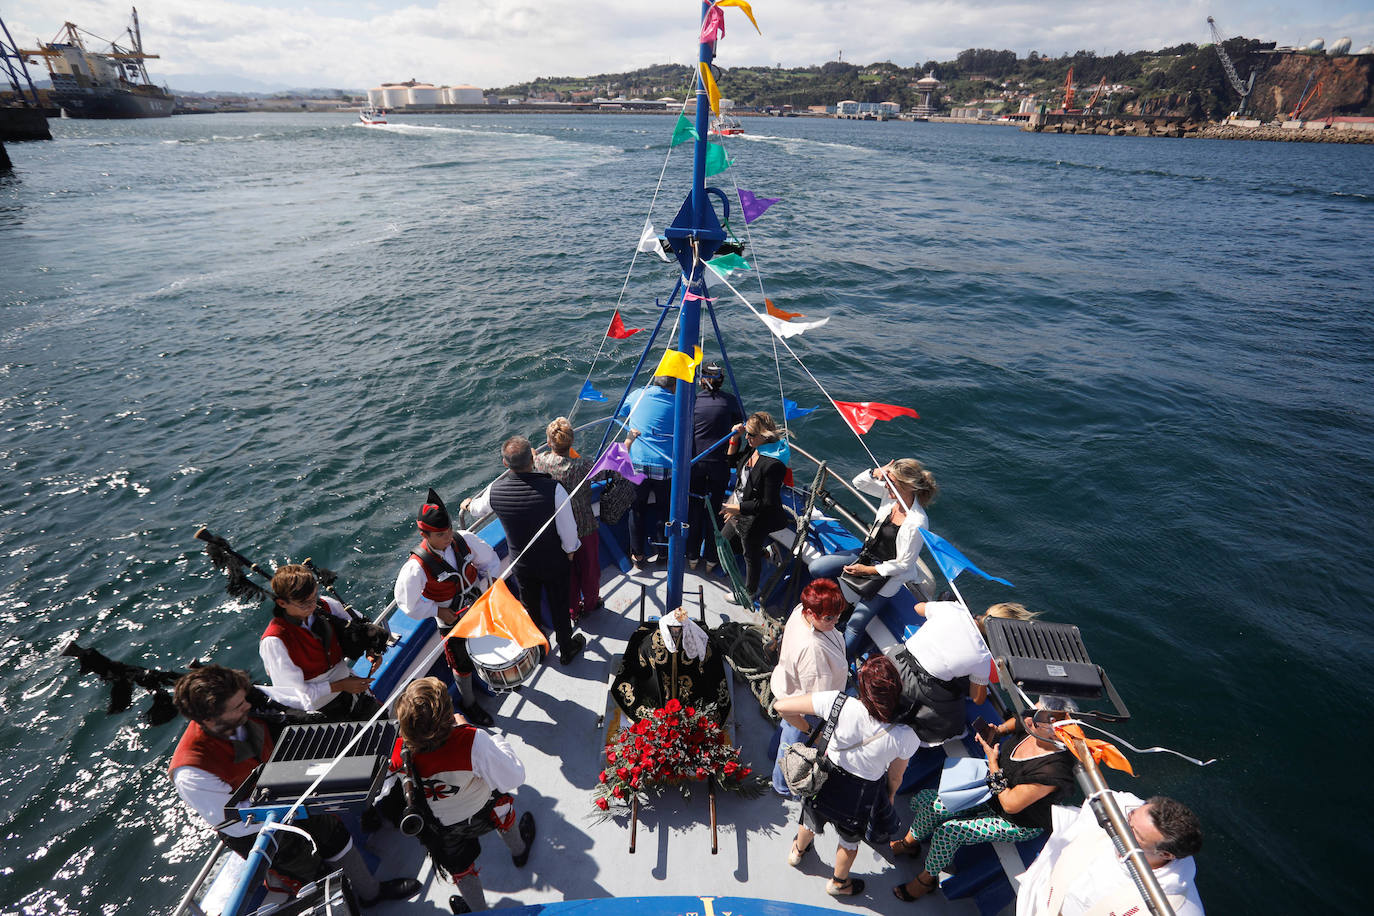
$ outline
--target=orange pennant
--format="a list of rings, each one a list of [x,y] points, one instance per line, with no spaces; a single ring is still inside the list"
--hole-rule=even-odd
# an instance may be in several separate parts
[[[766,313],[784,321],[789,321],[794,318],[799,317],[804,317],[804,313],[793,313],[785,311],[776,306],[771,299],[765,298]]]
[[[486,635],[498,635],[514,641],[524,650],[540,645],[548,652],[549,643],[537,626],[532,621],[523,605],[511,592],[503,580],[497,579],[489,589],[464,613],[450,631],[449,636],[467,638]]]
[[[1075,724],[1056,726],[1056,731],[1062,732],[1071,738],[1082,740],[1093,759],[1098,763],[1132,775],[1136,775],[1130,762],[1115,746],[1104,740],[1086,738],[1081,728]],[[1077,744],[1073,741],[1067,742],[1070,751],[1077,757]]]

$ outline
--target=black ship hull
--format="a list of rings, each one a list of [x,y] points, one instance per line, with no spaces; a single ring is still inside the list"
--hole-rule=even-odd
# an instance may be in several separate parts
[[[45,114],[42,109],[23,107],[0,107],[0,141],[52,140]]]
[[[86,89],[53,94],[54,99],[68,118],[91,119],[120,119],[169,117],[176,105],[173,97],[158,90],[154,92],[137,92],[125,90]]]

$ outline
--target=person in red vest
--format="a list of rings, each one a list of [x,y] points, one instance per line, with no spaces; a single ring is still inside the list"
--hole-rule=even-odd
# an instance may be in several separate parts
[[[392,772],[400,773],[409,765],[411,779],[424,790],[419,812],[426,822],[420,836],[438,871],[452,877],[460,893],[449,900],[454,913],[485,910],[487,906],[476,863],[481,847],[478,837],[495,829],[507,846],[517,869],[527,864],[536,828],[532,812],[523,813],[517,823],[512,792],[524,782],[525,767],[505,740],[473,726],[455,713],[446,685],[433,676],[412,682],[395,704],[400,734],[391,759]]]
[[[212,664],[195,669],[178,680],[173,698],[178,711],[191,721],[173,753],[168,773],[180,797],[215,830],[226,845],[244,858],[251,851],[261,826],[227,818],[225,810],[235,790],[271,755],[273,740],[264,721],[254,717],[247,696],[252,683],[245,672]],[[296,887],[342,868],[363,905],[412,897],[421,887],[413,877],[377,882],[354,845],[347,829],[334,814],[313,814],[291,825],[305,831],[314,841],[314,845],[298,835],[284,831],[278,833],[271,869]]]
[[[416,523],[422,538],[400,570],[394,588],[396,605],[408,616],[419,621],[433,616],[442,628],[452,627],[467,608],[466,598],[476,598],[491,578],[500,574],[500,560],[492,547],[471,531],[454,532],[447,508],[432,487],[417,516]],[[466,646],[467,640],[459,637],[449,637],[443,645],[460,694],[462,712],[467,719],[480,728],[494,724],[490,714],[477,704],[472,682],[474,668]]]
[[[285,705],[311,712],[320,712],[331,721],[361,721],[369,718],[380,707],[369,691],[371,678],[354,675],[346,658],[342,640],[345,626],[350,619],[338,601],[320,595],[314,574],[304,565],[289,564],[278,569],[270,582],[274,598],[273,617],[260,638],[259,652],[273,688],[272,697]],[[380,660],[373,659],[373,671]]]

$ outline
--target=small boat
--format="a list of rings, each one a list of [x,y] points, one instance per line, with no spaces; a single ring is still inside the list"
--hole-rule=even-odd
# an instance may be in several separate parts
[[[737,118],[727,115],[713,117],[710,133],[715,136],[728,136],[739,135],[745,132],[743,126]]]
[[[362,124],[368,126],[383,125],[387,124],[384,109],[380,109],[370,106],[359,111],[359,119]]]

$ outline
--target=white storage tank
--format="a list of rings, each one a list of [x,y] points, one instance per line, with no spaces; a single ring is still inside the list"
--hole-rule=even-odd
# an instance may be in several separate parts
[[[1374,45],[1366,45],[1360,49],[1357,53],[1360,55],[1374,55]]]
[[[408,87],[401,85],[388,85],[383,87],[383,97],[382,106],[391,109],[404,108],[408,103]]]
[[[1349,37],[1342,37],[1333,43],[1327,53],[1331,56],[1341,56],[1349,53],[1352,42]]]
[[[466,84],[450,87],[448,91],[451,104],[466,105],[484,104],[485,100],[483,90],[478,87]]]
[[[367,91],[369,105],[374,108],[385,107],[384,96],[385,91],[381,86]]]
[[[443,104],[443,94],[439,89],[431,85],[421,84],[408,88],[408,103],[413,106],[422,107],[431,107]]]
[[[1311,52],[1318,52],[1322,51],[1325,45],[1323,38],[1316,38],[1307,44],[1305,50]]]

